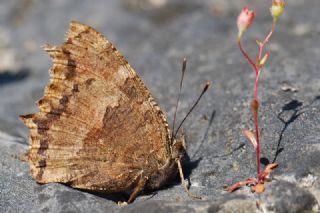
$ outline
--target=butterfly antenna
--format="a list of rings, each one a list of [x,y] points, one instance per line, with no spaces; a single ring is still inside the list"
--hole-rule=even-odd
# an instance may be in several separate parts
[[[181,122],[174,135],[175,138],[180,129],[182,125],[190,114],[194,109],[197,105],[201,99],[202,97],[208,89],[210,85],[210,82],[207,82],[202,91],[200,95],[193,105],[192,106],[184,118]]]
[[[176,104],[175,107],[174,117],[173,120],[172,133],[171,137],[173,140],[174,133],[176,118],[177,111],[180,99],[182,86],[183,81],[185,72],[186,70],[186,66],[187,62],[186,58],[183,58],[182,67],[181,77],[179,91]]]

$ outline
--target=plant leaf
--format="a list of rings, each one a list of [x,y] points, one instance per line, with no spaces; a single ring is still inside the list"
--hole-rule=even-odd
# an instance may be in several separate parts
[[[269,56],[269,53],[266,53],[263,57],[259,62],[259,66],[261,67],[264,66],[264,65],[266,62]]]
[[[224,190],[229,192],[233,192],[243,186],[247,185],[251,185],[251,184],[255,185],[256,184],[256,180],[252,178],[249,178],[243,181],[240,181],[236,183],[231,186],[227,187],[224,187]]]
[[[244,129],[243,132],[243,134],[253,146],[255,150],[257,147],[257,142],[255,137],[252,131],[248,130],[249,129]]]
[[[272,164],[268,164],[265,169],[265,171],[270,171],[270,172],[278,166],[278,164],[276,163],[270,163]]]

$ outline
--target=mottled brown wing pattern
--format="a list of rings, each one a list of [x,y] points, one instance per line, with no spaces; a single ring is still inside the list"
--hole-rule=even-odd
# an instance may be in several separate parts
[[[59,182],[67,183],[74,187],[112,192],[127,190],[133,187],[138,177],[147,167],[152,170],[156,170],[165,164],[170,155],[170,135],[165,117],[140,79],[124,58],[112,45],[109,41],[91,27],[75,22],[71,22],[64,42],[61,46],[45,45],[44,48],[53,60],[53,65],[49,71],[50,81],[45,90],[43,98],[38,101],[40,111],[34,114],[21,116],[22,121],[30,128],[29,140],[30,144],[27,154],[32,176],[38,183]]]

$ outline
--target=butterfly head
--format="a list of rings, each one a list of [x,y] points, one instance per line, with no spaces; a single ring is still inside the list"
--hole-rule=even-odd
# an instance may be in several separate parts
[[[171,156],[173,160],[174,159],[180,159],[186,154],[186,150],[185,135],[183,134],[173,139]]]

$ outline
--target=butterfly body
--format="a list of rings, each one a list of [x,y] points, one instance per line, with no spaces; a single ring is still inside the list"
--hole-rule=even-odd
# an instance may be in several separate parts
[[[30,128],[29,143],[27,158],[33,178],[40,183],[59,182],[68,184],[72,187],[109,193],[118,192],[132,191],[129,202],[133,201],[139,192],[144,189],[157,189],[166,183],[176,175],[182,158],[185,152],[184,137],[172,138],[164,113],[160,109],[139,77],[124,58],[105,37],[90,27],[76,22],[71,22],[64,43],[58,46],[48,45],[43,46],[53,60],[53,65],[49,71],[50,81],[45,90],[44,95],[37,103],[40,109],[37,113],[21,116],[21,120]]]

